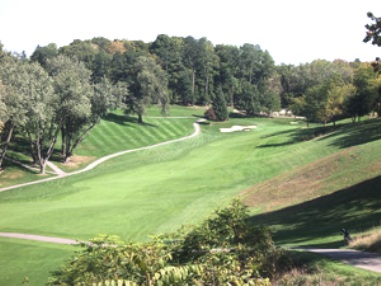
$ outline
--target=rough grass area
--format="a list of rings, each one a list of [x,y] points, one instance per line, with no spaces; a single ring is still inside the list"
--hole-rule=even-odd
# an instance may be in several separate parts
[[[353,237],[353,240],[349,243],[349,247],[354,249],[366,251],[373,252],[381,253],[381,229],[374,229],[369,232],[364,234],[358,234],[357,236]]]

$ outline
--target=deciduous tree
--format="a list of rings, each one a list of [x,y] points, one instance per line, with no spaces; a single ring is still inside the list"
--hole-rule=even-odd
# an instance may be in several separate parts
[[[167,78],[166,74],[158,64],[152,58],[142,56],[137,58],[133,68],[134,74],[133,72],[134,79],[130,87],[130,94],[125,99],[126,108],[125,110],[126,114],[131,114],[129,113],[137,114],[139,123],[143,123],[143,116],[147,107],[148,107],[153,103],[157,103],[161,104],[163,113],[166,113],[168,106],[168,101]]]
[[[83,132],[87,133],[88,125],[92,125],[91,118],[92,120],[91,100],[94,94],[90,81],[91,72],[82,63],[64,56],[60,56],[48,62],[49,70],[53,78],[55,91],[59,98],[56,117],[61,126],[62,146],[61,152],[67,162],[73,154],[73,147],[78,145],[77,141],[81,140]]]

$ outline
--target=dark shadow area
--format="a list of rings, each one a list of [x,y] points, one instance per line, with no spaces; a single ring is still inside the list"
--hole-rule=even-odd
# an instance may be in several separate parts
[[[297,143],[297,141],[289,141],[285,142],[272,144],[265,144],[256,146],[256,148],[263,148],[280,147],[290,145]]]
[[[291,130],[293,129],[287,129],[289,130],[280,131],[269,134],[261,137],[262,138],[269,138],[274,137],[279,135],[290,134],[288,135],[293,135],[297,133],[303,132],[303,130],[301,129]]]
[[[334,139],[331,145],[340,147],[341,148],[346,148],[363,144],[381,139],[381,119],[372,119],[362,122],[358,122],[354,124],[348,124],[343,127],[339,129],[334,133],[327,136],[324,138],[333,138],[337,137],[336,140]]]
[[[102,118],[103,120],[115,123],[122,125],[128,125],[125,123],[138,123],[137,118],[131,117],[126,117],[128,116],[112,113],[110,113],[108,114]]]
[[[275,228],[274,240],[278,243],[283,244],[292,243],[312,247],[317,245],[310,245],[308,242],[314,239],[337,235],[337,241],[328,247],[334,247],[343,246],[343,236],[340,229],[344,228],[350,232],[358,232],[367,230],[372,227],[379,226],[381,222],[381,176],[378,176],[329,195],[323,196],[300,204],[275,211],[258,215],[251,217],[252,222],[256,224],[272,226],[281,226]]]
[[[264,144],[257,147],[259,148],[276,147],[290,145],[297,143],[311,140],[323,135],[334,132],[338,128],[336,127],[315,127],[313,128],[308,128],[304,129],[298,128],[294,129],[290,129],[262,136],[262,138],[269,138],[274,137],[280,135],[285,135],[289,137],[289,141],[284,142],[275,144]]]
[[[193,117],[198,118],[205,118],[205,116],[203,115],[192,114]]]
[[[228,117],[231,118],[246,118],[247,116],[243,114],[239,113],[231,112],[230,111]]]
[[[141,123],[138,122],[138,118],[129,116],[111,113],[102,118],[103,120],[126,126],[130,125],[127,123],[135,124],[139,124],[143,126],[156,127],[157,127],[157,125],[145,122]]]

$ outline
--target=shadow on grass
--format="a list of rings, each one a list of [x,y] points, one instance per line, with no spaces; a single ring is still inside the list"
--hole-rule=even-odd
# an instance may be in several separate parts
[[[259,145],[255,148],[266,148],[279,147],[283,146],[292,145],[298,142],[296,141],[289,141],[280,143],[267,144]]]
[[[142,126],[157,127],[157,125],[149,123],[146,123],[144,122],[140,124],[138,121],[139,120],[135,117],[128,116],[119,114],[111,113],[102,118],[103,120],[126,126],[130,125],[127,123],[135,124],[139,124]]]
[[[205,116],[203,115],[192,114],[193,117],[198,118],[205,118]]]
[[[305,141],[313,140],[313,139],[321,141],[326,140],[331,140],[330,145],[342,148],[347,148],[379,140],[381,140],[381,119],[372,119],[353,124],[349,123],[341,125],[333,126],[305,128],[303,129],[299,128],[277,132],[261,137],[264,138],[268,138],[280,135],[287,135],[291,139],[286,142],[278,144],[271,144],[258,146],[259,148],[282,146]]]
[[[253,223],[258,224],[273,226],[275,230],[274,239],[280,244],[296,244],[306,246],[316,246],[309,243],[310,241],[318,239],[324,240],[327,237],[333,237],[337,236],[337,240],[329,242],[329,247],[343,246],[343,238],[340,231],[343,227],[350,232],[359,232],[364,231],[381,224],[381,175],[372,179],[367,180],[351,187],[313,200],[279,210],[254,216],[251,219]]]
[[[372,119],[366,121],[360,122],[353,124],[348,124],[343,127],[339,129],[334,133],[325,137],[334,139],[331,145],[340,147],[341,148],[346,148],[363,144],[381,139],[381,119]]]
[[[316,127],[312,128],[300,129],[302,128],[284,130],[263,136],[261,137],[264,139],[282,135],[289,137],[289,141],[284,142],[280,143],[259,145],[258,148],[276,147],[290,145],[297,143],[311,140],[323,135],[334,132],[338,128],[334,127]]]

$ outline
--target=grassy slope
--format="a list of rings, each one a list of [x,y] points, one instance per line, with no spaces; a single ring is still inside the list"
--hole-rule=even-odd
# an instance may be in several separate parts
[[[323,142],[330,146],[337,146],[341,149],[333,154],[277,177],[271,179],[251,188],[245,192],[247,203],[263,211],[259,214],[253,213],[253,222],[272,226],[275,231],[275,239],[281,244],[294,244],[310,246],[318,244],[333,247],[343,246],[343,240],[340,231],[343,227],[347,229],[354,235],[369,229],[380,226],[381,204],[381,159],[380,146],[381,128],[379,119],[374,121],[368,121],[356,126],[348,126],[328,136],[315,140],[316,144]]]

